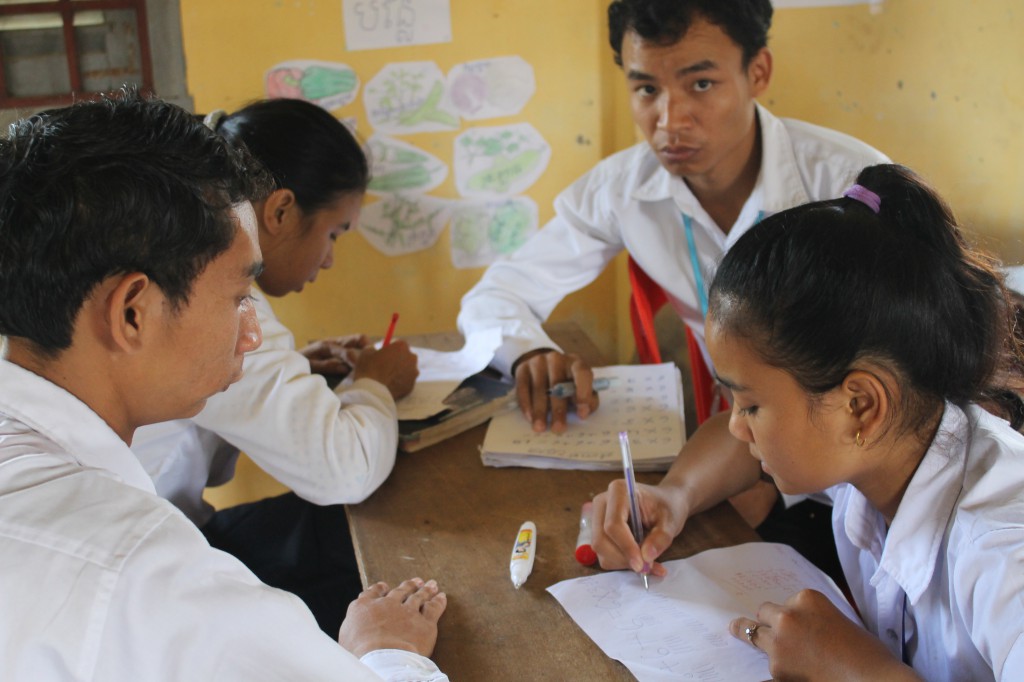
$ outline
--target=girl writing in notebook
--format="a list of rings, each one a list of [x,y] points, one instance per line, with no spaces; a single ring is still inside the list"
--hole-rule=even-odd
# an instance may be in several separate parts
[[[1001,394],[995,378],[1020,355],[1013,332],[1013,310],[1001,277],[987,259],[970,248],[944,202],[908,169],[883,164],[865,169],[843,198],[809,204],[769,217],[740,239],[724,258],[710,288],[706,336],[717,379],[732,391],[732,414],[720,415],[744,447],[728,452],[698,447],[676,462],[659,486],[640,486],[641,517],[650,531],[641,548],[632,540],[624,485],[619,480],[595,500],[595,547],[603,567],[666,572],[655,560],[683,528],[687,517],[720,502],[766,473],[785,494],[821,493],[833,504],[833,528],[844,573],[865,628],[850,622],[818,592],[802,591],[783,604],[765,603],[753,614],[741,614],[731,625],[732,634],[768,654],[772,677],[781,680],[1018,680],[1024,663],[1024,438],[1002,419],[977,406]]]
[[[276,318],[267,298],[296,294],[334,264],[334,244],[355,226],[370,178],[369,165],[362,148],[346,127],[324,109],[302,100],[281,99],[256,102],[230,115],[210,114],[206,122],[233,145],[246,147],[274,176],[278,188],[254,206],[264,267],[252,294],[263,337],[262,347],[246,355],[243,377],[223,393],[215,395],[195,418],[139,429],[132,448],[152,476],[158,493],[172,501],[199,526],[213,546],[239,557],[263,582],[297,593],[311,609],[325,632],[335,637],[348,604],[362,589],[343,506],[363,501],[389,476],[395,461],[398,438],[395,399],[409,393],[417,375],[417,360],[405,342],[396,340],[378,351],[368,346],[366,336],[332,339],[298,350],[291,332]],[[215,512],[202,498],[204,487],[226,482],[232,477],[239,450],[293,492]],[[339,374],[351,371],[353,383],[333,392],[320,374]],[[388,317],[382,310],[381,332]]]

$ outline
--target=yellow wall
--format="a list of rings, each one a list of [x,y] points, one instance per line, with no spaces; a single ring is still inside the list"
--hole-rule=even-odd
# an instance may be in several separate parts
[[[863,139],[931,179],[966,223],[982,232],[988,245],[1011,263],[1024,260],[1017,227],[1024,217],[1024,137],[1019,132],[1024,95],[1024,27],[1020,0],[885,0],[877,14],[865,6],[777,10],[771,41],[776,60],[774,82],[762,101],[777,113],[840,129]],[[482,122],[485,126],[528,121],[553,145],[552,164],[529,193],[539,206],[541,222],[549,218],[555,193],[605,155],[634,141],[621,77],[606,48],[604,18],[606,0],[451,0],[454,42],[447,44],[346,53],[340,0],[181,0],[189,88],[198,111],[236,108],[262,95],[262,76],[269,67],[286,60],[309,59],[344,62],[355,68],[364,85],[384,64],[395,61],[433,60],[445,71],[463,61],[518,54],[535,67],[538,92],[519,116]],[[399,333],[421,333],[453,328],[460,296],[479,278],[482,270],[456,270],[451,266],[447,230],[429,251],[390,259],[378,253],[358,234],[339,241],[335,267],[301,295],[278,300],[274,306],[300,342],[324,335],[358,331],[381,335],[392,310],[402,311]],[[590,288],[562,303],[554,317],[577,319],[609,356],[627,360],[632,348],[625,315],[626,288],[621,261]],[[450,163],[453,133],[428,133],[401,137]],[[359,99],[334,113],[357,118],[364,138],[371,133]],[[431,194],[457,198],[451,178]]]
[[[472,125],[499,125],[529,121],[554,149],[545,175],[527,192],[538,205],[541,224],[552,216],[552,201],[559,191],[609,152],[604,140],[609,118],[603,116],[602,61],[612,65],[605,46],[604,2],[596,0],[452,0],[453,43],[346,53],[340,0],[182,0],[182,17],[189,86],[199,112],[221,107],[230,111],[262,96],[264,72],[282,60],[311,59],[346,63],[357,72],[363,86],[386,64],[399,61],[433,60],[445,72],[460,62],[517,54],[535,67],[536,94],[517,116],[479,121]],[[301,343],[320,336],[354,332],[382,335],[392,311],[401,312],[398,335],[453,330],[460,298],[480,277],[483,269],[458,270],[452,267],[447,229],[434,246],[426,251],[395,257],[383,256],[357,233],[339,239],[334,266],[302,293],[274,301],[275,310]],[[563,303],[553,317],[576,319],[611,357],[615,350],[615,274],[610,271],[590,288]],[[454,132],[398,136],[451,164]],[[333,112],[340,117],[357,117],[359,134],[365,139],[372,134],[360,99]],[[451,172],[446,182],[429,194],[445,198],[458,198]]]
[[[977,231],[983,244],[1013,265],[1024,261],[1024,246],[1020,238],[1024,212],[1024,136],[1020,132],[1024,116],[1024,5],[1020,0],[885,0],[879,13],[871,13],[866,5],[823,9],[778,10],[771,41],[777,64],[774,82],[763,102],[777,113],[840,129],[873,144],[898,162],[910,166],[930,180],[953,207],[963,223]]]

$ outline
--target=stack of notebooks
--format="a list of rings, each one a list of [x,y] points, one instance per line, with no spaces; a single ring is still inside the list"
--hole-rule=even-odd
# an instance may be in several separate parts
[[[625,365],[594,368],[594,377],[611,379],[609,388],[600,392],[600,408],[584,421],[570,413],[568,430],[561,434],[554,434],[550,430],[537,434],[518,410],[502,413],[492,418],[483,444],[482,459],[485,465],[497,467],[516,466],[561,469],[621,470],[622,464],[618,433],[625,430],[629,435],[634,467],[637,471],[662,471],[668,468],[683,445],[685,434],[681,374],[672,362],[655,365]]]
[[[502,379],[499,373],[491,369],[485,369],[461,382],[456,390],[444,399],[445,409],[441,412],[424,419],[399,419],[399,448],[406,452],[414,452],[454,436],[483,423],[497,414],[511,409],[515,403],[513,384]]]

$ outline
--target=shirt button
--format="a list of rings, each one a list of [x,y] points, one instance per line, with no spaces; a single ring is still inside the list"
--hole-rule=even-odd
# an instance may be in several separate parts
[[[886,631],[886,634],[891,640],[896,641],[898,640],[898,636],[895,630],[891,628]]]

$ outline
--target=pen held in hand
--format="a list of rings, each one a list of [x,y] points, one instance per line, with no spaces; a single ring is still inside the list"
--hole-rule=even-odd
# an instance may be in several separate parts
[[[638,546],[642,545],[644,535],[641,516],[637,499],[635,478],[628,435],[628,431],[620,431],[619,436],[624,474],[630,505],[630,521],[634,537]],[[648,567],[645,563],[641,575],[644,584],[645,590],[649,589]]]
[[[557,383],[548,390],[548,395],[557,398],[568,398],[576,395],[576,387],[575,382],[571,381]],[[596,392],[604,390],[610,387],[611,383],[611,378],[598,378],[593,381],[592,386],[592,390]]]

